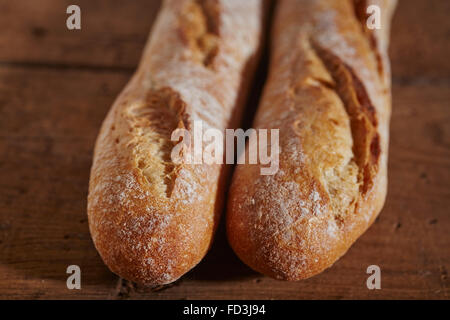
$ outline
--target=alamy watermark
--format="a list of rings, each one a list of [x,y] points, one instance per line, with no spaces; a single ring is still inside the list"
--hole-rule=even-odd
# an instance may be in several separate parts
[[[69,30],[80,30],[81,28],[81,10],[79,6],[77,5],[69,5],[66,10],[66,13],[71,15],[66,19],[66,25]]]
[[[381,270],[379,266],[377,265],[371,265],[366,269],[367,274],[371,274],[368,278],[366,282],[367,287],[369,290],[380,289],[381,289]]]
[[[369,5],[366,10],[366,13],[370,15],[369,16],[366,22],[366,24],[367,28],[371,30],[376,29],[381,29],[381,10],[379,6],[377,5]]]
[[[81,270],[79,266],[77,265],[71,265],[67,267],[66,272],[66,273],[71,275],[66,279],[66,285],[69,290],[71,290],[75,289],[80,290],[81,288]]]
[[[202,121],[194,121],[192,133],[188,130],[183,128],[179,128],[174,131],[171,136],[171,141],[177,142],[171,152],[171,160],[176,164],[241,164],[260,164],[260,175],[273,175],[279,170],[279,156],[280,152],[279,141],[279,129],[249,129],[245,131],[242,129],[226,129],[225,132],[215,128],[211,128],[204,130]],[[248,148],[245,147],[248,138]]]

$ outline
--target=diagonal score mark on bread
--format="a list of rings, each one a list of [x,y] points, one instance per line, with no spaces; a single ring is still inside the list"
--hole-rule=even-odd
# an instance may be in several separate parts
[[[189,129],[188,116],[185,111],[186,105],[181,99],[178,93],[169,88],[157,89],[149,90],[144,102],[130,105],[124,112],[124,116],[129,125],[130,137],[134,137],[126,144],[130,149],[137,167],[142,173],[148,183],[153,185],[156,189],[170,198],[176,177],[177,167],[173,162],[170,155],[174,144],[171,140],[171,133],[178,128],[184,128]]]
[[[219,47],[219,22],[218,24],[220,8],[217,0],[198,0],[189,3],[180,22],[180,28],[183,39],[187,42],[193,53],[195,59],[206,67],[211,68],[213,64],[214,59],[218,53]]]
[[[311,41],[312,47],[327,69],[336,84],[335,90],[342,101],[346,111],[350,119],[353,142],[353,147],[354,159],[359,169],[358,181],[363,195],[372,187],[373,177],[376,173],[378,160],[380,155],[380,147],[379,136],[376,129],[377,125],[376,113],[375,109],[370,100],[363,84],[356,75],[352,68],[347,65],[337,56],[330,51],[323,48],[314,41]]]
[[[353,143],[353,158],[348,162],[334,168],[332,174],[323,175],[320,183],[328,195],[336,225],[341,227],[345,218],[349,214],[354,214],[357,209],[359,198],[364,196],[372,186],[374,177],[377,172],[380,153],[380,144],[377,127],[376,111],[370,100],[364,86],[350,66],[346,64],[336,55],[329,50],[322,48],[313,38],[303,35],[302,43],[305,48],[310,49],[312,61],[327,73],[316,76],[307,77],[302,83],[294,85],[291,91],[293,97],[305,94],[305,90],[309,90],[314,87],[320,86],[327,90],[333,91],[340,100],[350,122],[351,135]],[[288,225],[272,233],[270,237],[274,237],[301,224],[307,223],[308,217],[300,216]],[[335,126],[339,126],[339,122],[331,118],[329,122],[336,122]],[[344,201],[348,197],[352,197],[351,201]],[[294,124],[295,130],[295,124],[302,121],[298,119]],[[358,187],[361,195],[357,193]]]
[[[137,168],[141,171],[147,182],[160,192],[170,198],[174,187],[179,165],[174,164],[170,156],[174,144],[171,140],[171,133],[180,128],[189,129],[189,120],[186,111],[186,104],[181,98],[179,93],[168,87],[156,89],[154,83],[142,103],[133,104],[126,109],[125,118],[130,127],[130,132],[134,138],[126,146],[131,148]],[[219,19],[220,9],[218,0],[197,0],[187,2],[180,20],[179,30],[181,38],[187,43],[194,61],[201,64],[206,68],[212,68],[214,60],[219,51]]]

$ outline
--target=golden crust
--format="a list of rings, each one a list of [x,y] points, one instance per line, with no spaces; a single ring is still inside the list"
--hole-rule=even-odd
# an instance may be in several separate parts
[[[280,0],[278,4],[272,35],[272,55],[269,76],[254,124],[255,128],[280,129],[280,162],[278,172],[272,176],[262,176],[258,165],[238,165],[235,171],[229,197],[227,217],[227,231],[229,242],[239,257],[253,269],[277,279],[294,280],[304,279],[319,273],[331,266],[372,223],[383,206],[387,184],[388,127],[390,115],[390,78],[387,54],[388,32],[372,32],[366,28],[359,10],[371,3],[381,6],[382,28],[387,29],[396,1]]]
[[[136,74],[115,102],[103,124],[96,144],[89,188],[88,209],[90,231],[96,247],[106,265],[115,273],[126,279],[148,285],[159,285],[173,282],[196,265],[207,252],[222,208],[225,176],[224,165],[175,165],[170,159],[171,142],[170,135],[177,128],[191,128],[194,121],[202,119],[204,128],[212,127],[222,129],[236,127],[248,89],[249,76],[255,67],[261,41],[264,8],[262,0],[169,0],[164,2]]]

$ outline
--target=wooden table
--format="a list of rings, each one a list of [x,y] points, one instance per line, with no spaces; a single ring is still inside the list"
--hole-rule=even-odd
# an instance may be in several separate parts
[[[391,47],[394,106],[392,120],[389,171],[389,193],[385,207],[375,224],[357,242],[341,260],[322,274],[301,282],[279,282],[257,274],[241,263],[228,246],[222,224],[211,252],[196,268],[174,284],[163,288],[142,288],[120,279],[110,272],[102,262],[94,247],[89,234],[86,213],[86,200],[93,145],[100,125],[108,109],[134,71],[159,5],[159,1],[76,0],[82,11],[82,31],[69,31],[66,27],[66,7],[74,1],[50,0],[32,1],[22,0],[0,0],[0,298],[5,299],[118,299],[218,299],[227,298],[250,299],[449,299],[448,274],[450,255],[450,89],[450,19],[450,0],[401,0],[394,22]],[[82,290],[68,290],[66,286],[66,268],[70,265],[80,265],[82,272]],[[366,286],[366,268],[373,263],[381,267],[381,290],[368,290]]]

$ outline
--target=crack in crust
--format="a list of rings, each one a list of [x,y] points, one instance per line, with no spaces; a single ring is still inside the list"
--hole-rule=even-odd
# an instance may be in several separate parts
[[[378,169],[378,163],[381,151],[380,140],[377,130],[377,121],[375,108],[372,104],[364,86],[351,67],[346,64],[337,56],[330,51],[318,45],[315,41],[311,41],[311,46],[316,54],[321,60],[336,84],[334,89],[342,101],[350,120],[353,142],[353,150],[355,161],[359,169],[358,180],[362,194],[366,194],[368,190],[372,187],[374,177]]]
[[[217,0],[196,0],[189,3],[184,14],[183,13],[180,27],[183,40],[187,43],[192,52],[194,60],[209,68],[213,67],[214,60],[218,53],[219,49],[219,28],[220,8]]]
[[[132,149],[133,159],[148,183],[160,190],[165,192],[166,196],[170,198],[173,189],[177,174],[178,166],[174,164],[171,158],[171,151],[174,145],[171,139],[172,132],[178,128],[188,128],[188,116],[185,110],[185,104],[181,99],[179,95],[170,88],[164,88],[160,89],[152,89],[147,95],[144,103],[136,104],[131,105],[126,111],[126,117],[130,125],[129,132],[133,137],[126,145]]]

